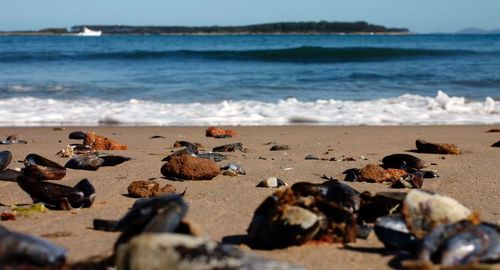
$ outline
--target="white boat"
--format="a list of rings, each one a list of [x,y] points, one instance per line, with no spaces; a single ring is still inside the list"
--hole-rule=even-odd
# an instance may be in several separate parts
[[[100,36],[102,35],[102,31],[95,31],[88,28],[84,27],[83,32],[78,33],[75,35],[80,36]]]

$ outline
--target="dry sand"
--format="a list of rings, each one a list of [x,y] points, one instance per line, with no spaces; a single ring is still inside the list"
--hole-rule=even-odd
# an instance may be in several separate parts
[[[322,182],[321,174],[343,179],[342,173],[345,169],[364,166],[369,163],[377,163],[386,155],[414,149],[414,141],[419,138],[434,142],[444,142],[457,144],[466,153],[458,156],[448,156],[429,154],[413,154],[436,165],[429,167],[438,171],[442,178],[424,181],[423,188],[453,197],[481,214],[483,220],[500,223],[500,149],[489,146],[500,139],[500,133],[485,133],[496,126],[437,126],[381,127],[354,126],[340,127],[305,126],[288,126],[283,127],[236,127],[240,137],[223,139],[208,138],[204,136],[205,127],[68,127],[63,130],[55,130],[49,127],[31,128],[0,128],[0,138],[12,134],[23,134],[30,143],[26,145],[1,145],[0,150],[10,150],[13,154],[13,161],[8,168],[23,167],[22,163],[17,163],[30,153],[36,153],[62,164],[66,163],[68,159],[55,156],[56,152],[68,144],[77,142],[67,138],[71,131],[94,131],[128,145],[128,151],[102,151],[134,158],[116,167],[104,167],[94,172],[69,169],[65,178],[56,183],[73,185],[83,178],[88,178],[96,188],[97,198],[91,208],[68,211],[50,211],[19,218],[14,221],[2,221],[0,224],[14,230],[42,236],[68,249],[69,260],[74,262],[93,256],[111,253],[114,242],[118,234],[93,230],[92,225],[93,218],[110,219],[119,219],[136,200],[125,196],[130,181],[154,178],[162,184],[171,183],[179,192],[187,188],[185,199],[189,205],[188,220],[197,224],[206,235],[217,241],[236,242],[245,234],[254,210],[274,190],[254,187],[259,181],[275,175],[290,184],[300,181]],[[246,245],[239,245],[242,249],[267,257],[292,262],[310,269],[379,269],[398,268],[399,264],[393,252],[385,251],[374,235],[367,240],[361,240],[344,247],[339,244],[309,245],[270,251],[250,250]],[[160,175],[161,159],[171,153],[171,147],[176,140],[185,140],[202,143],[207,151],[222,144],[241,142],[248,149],[247,153],[238,152],[228,154],[230,162],[241,162],[248,175],[233,177],[219,175],[211,181],[168,181]],[[6,205],[31,203],[30,197],[13,182],[0,181],[0,203]],[[384,184],[348,183],[359,191],[386,191],[391,189]],[[355,157],[356,161],[342,162],[303,159],[308,154],[329,158]],[[275,142],[289,145],[292,150],[271,152],[268,142]],[[161,135],[166,138],[149,139],[154,135]],[[0,211],[9,209],[3,206]]]

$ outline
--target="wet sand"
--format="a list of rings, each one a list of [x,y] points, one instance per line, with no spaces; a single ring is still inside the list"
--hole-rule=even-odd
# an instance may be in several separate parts
[[[51,211],[18,218],[14,221],[1,221],[0,224],[14,230],[41,236],[68,249],[69,260],[73,262],[104,254],[110,254],[118,233],[97,231],[92,228],[93,218],[119,219],[136,200],[125,196],[130,181],[154,179],[163,185],[167,183],[174,185],[180,193],[187,188],[185,199],[189,205],[188,220],[198,225],[205,235],[217,241],[237,244],[245,234],[255,208],[274,190],[255,187],[258,182],[272,176],[285,180],[289,184],[301,181],[320,183],[322,175],[343,179],[342,173],[345,169],[364,166],[369,163],[379,163],[382,157],[395,153],[402,153],[415,148],[414,141],[420,138],[432,142],[443,142],[457,144],[465,154],[457,156],[411,153],[425,160],[437,164],[428,168],[437,170],[441,178],[433,180],[425,180],[423,188],[453,197],[472,209],[479,212],[483,220],[500,223],[500,149],[489,146],[500,139],[500,133],[487,133],[488,130],[499,126],[415,126],[393,127],[341,126],[231,127],[241,134],[237,138],[218,139],[205,137],[205,127],[67,127],[60,131],[49,127],[29,128],[0,128],[0,138],[14,133],[24,135],[29,143],[25,145],[0,145],[0,150],[10,150],[14,156],[9,168],[24,167],[21,162],[28,153],[36,153],[64,165],[68,159],[59,157],[54,154],[68,144],[80,142],[68,139],[68,134],[73,131],[92,131],[128,145],[129,151],[101,151],[134,158],[128,162],[112,167],[104,167],[95,172],[68,169],[66,177],[55,182],[71,186],[87,177],[96,188],[97,197],[91,208],[62,211]],[[316,244],[269,251],[253,250],[242,244],[238,244],[242,249],[265,257],[288,261],[309,269],[383,269],[398,268],[400,262],[391,251],[386,251],[375,236],[371,235],[368,240],[359,240],[346,246],[338,244]],[[228,143],[241,142],[249,151],[228,153],[229,159],[220,163],[241,162],[248,175],[234,177],[219,175],[211,181],[173,181],[163,178],[160,172],[161,159],[171,153],[173,144],[177,139],[201,143],[206,150]],[[13,182],[0,181],[0,203],[7,205],[32,203],[30,197]],[[359,191],[369,190],[373,192],[393,190],[386,185],[366,183],[348,183]],[[342,161],[304,160],[305,155],[314,154],[321,158],[337,158],[354,157],[357,161]],[[269,142],[288,144],[292,150],[282,151],[269,151]],[[149,139],[154,135],[160,135],[166,138]],[[0,207],[0,211],[6,211],[8,207]]]

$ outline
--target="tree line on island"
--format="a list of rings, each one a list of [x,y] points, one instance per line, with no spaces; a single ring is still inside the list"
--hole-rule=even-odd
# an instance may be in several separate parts
[[[318,22],[286,22],[259,24],[242,26],[196,26],[192,27],[184,26],[138,26],[116,25],[79,25],[71,27],[69,30],[65,28],[50,28],[37,31],[19,31],[10,33],[29,34],[73,34],[82,32],[85,27],[95,31],[102,31],[103,34],[112,35],[144,35],[193,34],[344,34],[367,33],[409,33],[408,29],[404,28],[388,28],[383,26],[371,24],[363,21],[355,22],[333,22],[322,21]]]

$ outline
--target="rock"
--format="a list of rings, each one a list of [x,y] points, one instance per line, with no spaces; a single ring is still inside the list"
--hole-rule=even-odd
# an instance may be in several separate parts
[[[167,184],[162,188],[160,188],[160,184],[154,181],[145,181],[139,180],[141,181],[133,181],[128,187],[128,192],[131,197],[140,198],[144,198],[155,197],[167,193],[173,193],[177,190],[173,185]]]
[[[277,151],[290,150],[290,147],[288,145],[284,145],[276,144],[277,145],[273,145],[270,149],[270,151]]]
[[[374,164],[369,164],[359,171],[359,181],[370,182],[375,182],[380,183],[384,182],[387,178],[386,177],[386,172],[381,166]]]
[[[418,139],[416,142],[417,151],[423,153],[444,154],[458,155],[461,154],[461,150],[455,145],[454,144],[440,143],[430,143],[424,140]]]
[[[116,263],[117,269],[143,270],[184,269],[251,269],[274,270],[287,269],[302,269],[286,263],[275,261],[253,255],[249,255],[235,247],[218,243],[214,241],[204,238],[172,233],[146,233],[132,239],[129,243],[120,246],[117,251],[116,258]]]
[[[209,127],[206,131],[206,137],[223,138],[229,138],[238,136],[238,134],[236,131],[232,130],[226,130],[215,127]]]
[[[84,143],[82,144],[91,146],[94,150],[126,150],[128,149],[127,145],[122,144],[118,143],[115,141],[100,135],[97,135],[95,132],[85,133],[85,137],[83,142]]]
[[[245,152],[245,150],[242,144],[243,143],[231,143],[233,144],[228,144],[220,146],[213,148],[213,152],[236,152],[237,150],[240,151]]]
[[[275,177],[271,177],[258,183],[256,187],[275,188],[283,186],[288,186],[287,183],[282,180]]]
[[[166,163],[162,166],[161,171],[162,175],[166,177],[171,179],[192,180],[210,180],[219,174],[220,172],[219,166],[213,161],[208,159],[194,157],[189,155],[183,155],[179,156],[171,156],[166,158]]]
[[[500,147],[500,141],[498,141],[492,145],[490,146],[493,147]]]

